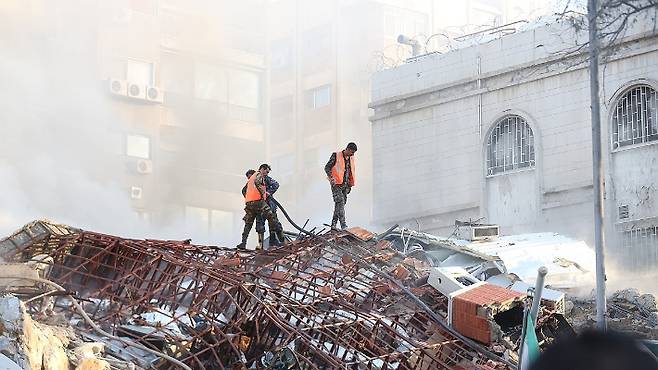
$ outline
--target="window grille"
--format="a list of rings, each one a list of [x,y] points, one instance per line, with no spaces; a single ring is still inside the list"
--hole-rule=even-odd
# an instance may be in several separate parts
[[[654,248],[658,246],[658,226],[649,226],[651,227],[639,228],[630,230],[622,233],[622,245],[627,248],[633,248],[654,247]]]
[[[534,138],[532,130],[524,118],[519,116],[513,115],[505,117],[499,121],[491,131],[487,140],[487,175],[492,175],[522,168],[531,168],[535,166]]]
[[[658,140],[658,96],[655,90],[649,86],[645,85],[641,85],[632,88],[621,97],[618,102],[613,113],[612,124],[612,134],[613,150],[625,146],[644,143],[652,141]]]

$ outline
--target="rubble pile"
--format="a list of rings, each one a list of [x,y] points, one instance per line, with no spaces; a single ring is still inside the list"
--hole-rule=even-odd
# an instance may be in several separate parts
[[[104,347],[103,343],[85,343],[78,337],[70,326],[44,323],[34,320],[28,312],[25,304],[14,295],[8,294],[0,297],[0,369],[16,369],[61,370],[67,369],[88,370],[132,369],[130,363],[103,358]]]
[[[607,298],[607,321],[609,329],[625,332],[635,337],[650,339],[658,339],[658,312],[655,295],[649,294],[641,294],[637,289],[630,288],[616,291]],[[583,297],[571,297],[567,304],[568,309],[567,318],[577,332],[584,329],[594,327],[596,314],[595,300],[593,296]]]
[[[422,281],[428,266],[401,255],[363,230],[331,231],[318,238],[302,238],[283,247],[260,253],[238,252],[234,249],[192,245],[189,241],[171,241],[127,239],[55,225],[41,221],[28,225],[0,243],[0,255],[9,263],[22,263],[47,256],[45,277],[63,287],[67,291],[29,301],[28,310],[56,317],[61,314],[63,322],[73,327],[76,338],[103,345],[106,358],[133,364],[135,368],[181,368],[173,359],[195,369],[265,368],[286,362],[286,368],[314,369],[327,368],[401,369],[460,368],[502,369],[512,367],[513,363],[493,352],[491,348],[465,337],[446,324],[447,298]],[[97,349],[73,352],[80,364],[92,361]],[[78,312],[73,301],[78,302],[97,330]],[[37,291],[22,291],[22,298],[29,300],[37,296]],[[49,300],[50,309],[43,311],[42,306]]]
[[[454,243],[433,250],[421,241],[411,244],[408,233],[402,246],[391,234],[376,235],[358,228],[298,238],[284,246],[257,253],[220,247],[195,245],[188,241],[126,239],[37,220],[0,242],[0,257],[5,260],[0,281],[24,310],[40,322],[56,325],[69,333],[67,341],[50,347],[63,349],[64,358],[78,369],[130,368],[187,369],[313,369],[336,368],[365,369],[506,369],[516,367],[527,287],[509,279],[502,285],[489,278],[509,275],[500,259]],[[544,296],[536,331],[543,347],[563,335],[574,334],[563,316],[563,293]],[[24,364],[27,352],[8,352],[13,363]],[[26,335],[26,330],[13,336],[16,349]]]

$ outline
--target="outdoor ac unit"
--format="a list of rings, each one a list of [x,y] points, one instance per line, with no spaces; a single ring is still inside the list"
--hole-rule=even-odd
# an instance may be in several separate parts
[[[151,160],[145,159],[139,159],[137,163],[137,172],[141,174],[149,174],[153,172],[153,165]]]
[[[157,87],[153,86],[147,86],[146,89],[146,99],[151,102],[156,103],[162,103],[163,101],[163,91]]]
[[[495,238],[499,236],[499,225],[470,224],[469,224],[467,225],[459,227],[458,234],[459,238],[462,239],[471,241],[486,240]]]
[[[142,189],[141,187],[133,186],[131,188],[131,198],[134,199],[141,199],[142,197]]]
[[[127,82],[123,80],[113,79],[109,79],[108,82],[108,88],[110,93],[116,95],[122,96],[126,96],[127,94]]]
[[[139,85],[140,84],[129,83],[127,89],[127,94],[129,97],[137,99],[146,100],[146,90],[145,86]]]

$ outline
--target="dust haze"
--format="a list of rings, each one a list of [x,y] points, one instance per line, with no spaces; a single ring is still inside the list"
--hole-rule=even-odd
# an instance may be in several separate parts
[[[242,187],[246,170],[267,162],[273,166],[272,176],[282,184],[277,197],[297,222],[318,230],[330,221],[333,204],[323,168],[331,153],[344,147],[350,141],[357,142],[358,186],[353,189],[346,207],[348,225],[382,230],[372,219],[372,189],[378,185],[372,170],[370,122],[370,74],[403,63],[412,50],[391,38],[384,44],[357,37],[363,27],[381,27],[369,12],[369,2],[298,1],[271,11],[268,1],[139,1],[11,0],[0,5],[0,235],[6,235],[31,220],[44,218],[90,230],[130,237],[192,239],[199,243],[231,245],[237,242],[242,228]],[[393,30],[421,40],[426,52],[445,51],[457,46],[444,44],[429,28],[463,32],[490,26],[486,24],[457,24],[449,2],[433,2],[440,10],[423,1],[412,1],[415,12],[399,10],[414,20]],[[108,80],[131,77],[123,60],[134,60],[141,69],[145,60],[154,62],[148,82],[166,92],[164,105],[119,98],[108,92]],[[300,51],[288,50],[276,35],[306,24],[303,14],[316,12],[340,17],[335,38],[327,38],[321,22],[310,34],[299,36]],[[322,83],[301,79],[294,63],[288,66],[285,58],[302,57],[309,69],[326,58],[335,59],[331,88],[327,91]],[[567,5],[582,11],[582,1],[545,1],[528,10],[520,4],[515,10],[519,19],[532,19],[565,9]],[[129,154],[129,136],[150,138],[143,158]],[[610,268],[611,286],[627,279],[642,280]],[[152,162],[152,172],[143,174],[135,170],[141,159]],[[273,87],[288,79],[286,94]],[[338,4],[353,6],[356,11],[344,14]],[[332,129],[324,124],[326,116],[338,123]],[[314,112],[299,109],[306,104],[313,104]],[[333,54],[323,55],[327,46],[336,48]],[[125,30],[139,23],[134,35]],[[417,224],[409,220],[405,225],[416,230]],[[321,108],[327,98],[332,108]],[[587,229],[577,236],[587,238]]]

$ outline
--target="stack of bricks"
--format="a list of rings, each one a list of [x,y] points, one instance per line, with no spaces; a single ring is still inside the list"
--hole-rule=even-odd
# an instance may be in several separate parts
[[[492,317],[488,317],[486,312],[492,312],[493,315],[499,311],[503,311],[514,306],[514,302],[520,305],[524,295],[492,284],[485,283],[457,295],[452,298],[452,326],[459,332],[465,336],[486,344],[491,344],[491,325]]]

